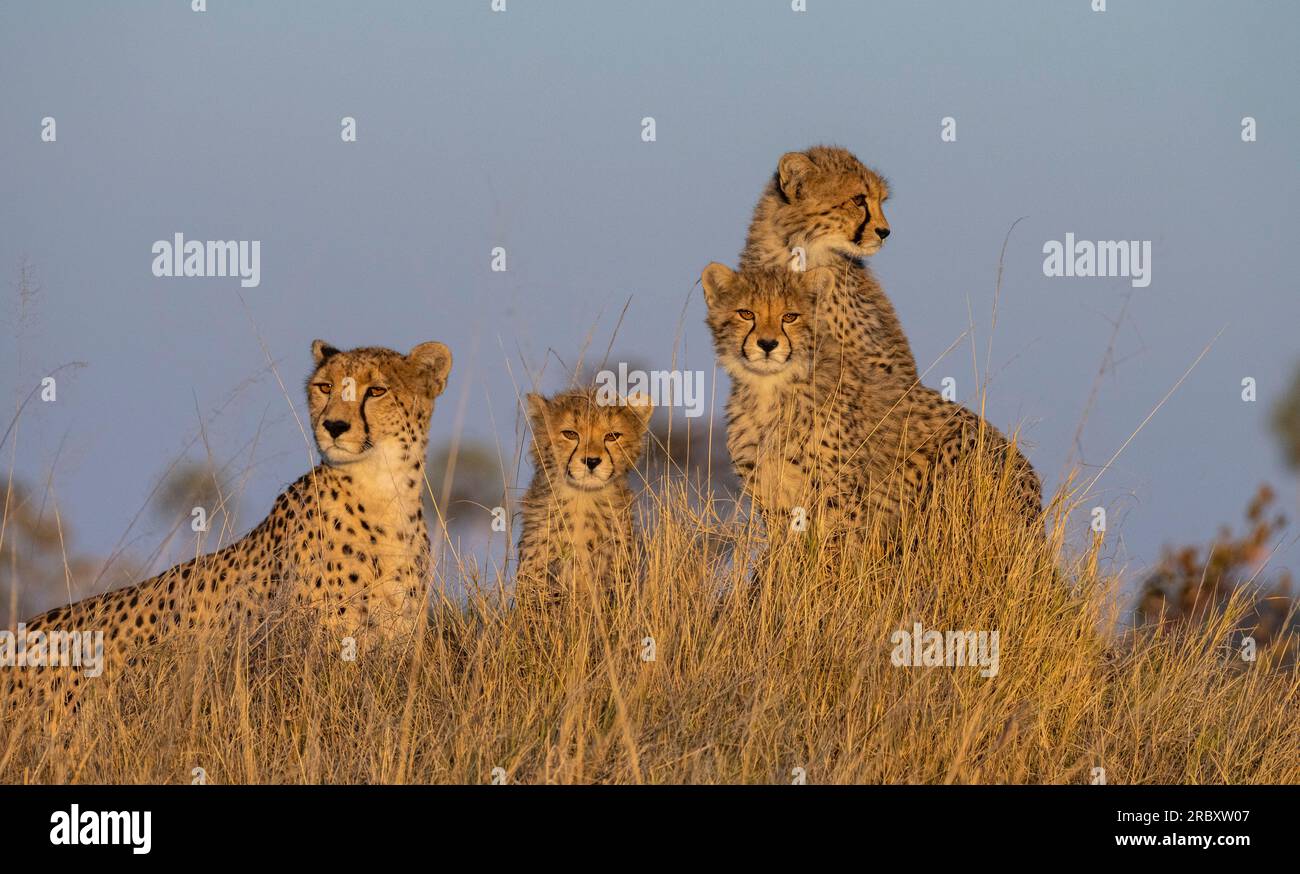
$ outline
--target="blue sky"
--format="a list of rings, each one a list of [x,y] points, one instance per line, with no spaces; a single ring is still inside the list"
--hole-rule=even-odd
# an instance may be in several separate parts
[[[588,334],[602,353],[628,300],[611,359],[714,371],[697,277],[709,260],[736,261],[753,204],[781,153],[825,141],[847,146],[891,179],[891,240],[874,262],[932,385],[951,375],[964,399],[976,390],[970,342],[938,361],[973,319],[982,373],[999,249],[1012,222],[992,354],[988,418],[1006,430],[1020,424],[1034,464],[1056,485],[1125,298],[1115,353],[1079,442],[1086,478],[1111,457],[1216,335],[1215,345],[1099,481],[1096,503],[1110,508],[1113,557],[1132,570],[1156,558],[1161,543],[1205,540],[1241,512],[1259,482],[1272,482],[1291,503],[1296,491],[1266,423],[1300,360],[1294,242],[1300,233],[1295,33],[1300,15],[1295,3],[1119,2],[1096,14],[1087,1],[881,4],[811,0],[801,15],[786,2],[523,2],[494,15],[487,0],[359,4],[210,0],[206,14],[173,2],[0,4],[0,279],[5,317],[0,393],[18,399],[54,367],[76,359],[89,365],[60,382],[57,402],[35,406],[4,453],[27,482],[51,481],[59,508],[82,549],[102,553],[119,541],[162,472],[203,426],[216,458],[249,468],[241,526],[250,527],[309,459],[282,390],[265,371],[264,343],[298,408],[312,339],[400,348],[435,338],[453,347],[456,369],[432,426],[435,442],[450,436],[463,398],[465,434],[516,452],[515,384],[546,367],[543,388],[557,388]],[[261,240],[261,286],[242,290],[235,279],[155,279],[150,246],[180,231],[189,238]],[[1069,232],[1084,240],[1151,240],[1152,284],[1134,289],[1125,278],[1046,278],[1041,247]],[[12,317],[21,258],[33,264],[43,289],[34,318],[18,333]],[[357,118],[358,142],[340,141],[341,117]],[[506,247],[508,272],[490,272],[490,250]],[[1257,118],[1258,142],[1241,142],[1241,118]],[[40,142],[44,116],[57,119],[57,143]],[[1257,379],[1258,402],[1241,401],[1241,378]],[[957,142],[940,141],[942,117],[957,119]],[[640,140],[642,117],[656,118],[657,141]],[[164,533],[135,530],[146,552]]]

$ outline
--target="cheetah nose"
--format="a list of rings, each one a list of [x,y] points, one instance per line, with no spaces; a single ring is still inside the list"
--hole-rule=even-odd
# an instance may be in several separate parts
[[[774,339],[757,339],[757,344],[765,353],[769,354],[778,347],[778,341]]]
[[[325,430],[329,433],[331,437],[336,439],[342,434],[346,432],[350,429],[350,423],[340,420],[328,420],[323,423]]]
[[[881,227],[877,228],[875,232],[882,241],[890,235],[891,231],[889,228]]]
[[[583,461],[589,469],[593,471],[601,464],[601,457],[585,457]]]

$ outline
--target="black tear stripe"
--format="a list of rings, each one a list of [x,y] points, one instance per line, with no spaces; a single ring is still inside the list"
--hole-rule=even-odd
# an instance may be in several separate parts
[[[751,323],[752,325],[740,343],[739,352],[739,357],[741,361],[748,360],[744,352],[745,346],[750,335],[752,335],[756,327],[756,319]]]
[[[364,439],[366,443],[370,443],[369,434],[369,426],[365,408],[366,402],[370,399],[368,387],[363,394],[362,400],[359,406],[359,414],[363,425],[364,433]]]
[[[783,311],[779,320],[776,324],[780,326],[781,332],[781,337],[785,337],[785,346],[789,351],[785,353],[785,361],[794,358],[794,342],[785,329],[785,314]]]
[[[865,216],[855,232],[854,241],[855,245],[860,245],[862,241],[868,225],[870,223],[871,217],[869,209],[864,208]]]

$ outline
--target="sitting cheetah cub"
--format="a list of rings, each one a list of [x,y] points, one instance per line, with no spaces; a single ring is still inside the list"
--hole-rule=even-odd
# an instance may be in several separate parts
[[[820,297],[818,319],[851,358],[851,375],[878,373],[899,377],[910,383],[918,381],[915,359],[893,307],[865,260],[880,251],[891,230],[882,208],[890,193],[885,179],[843,148],[819,145],[804,151],[784,154],[756,206],[740,262],[741,269],[793,267],[798,270],[825,267],[833,269],[834,281]]]
[[[923,506],[937,480],[973,452],[984,451],[1007,468],[1015,501],[1028,521],[1038,518],[1042,492],[1032,467],[1008,440],[970,410],[921,385],[880,374],[862,390],[846,378],[853,360],[815,315],[821,299],[836,281],[826,267],[799,273],[784,268],[734,271],[716,262],[705,269],[702,279],[717,355],[733,381],[727,405],[728,448],[740,479],[770,523],[803,520],[829,536],[876,524],[887,537],[895,535],[904,510]]]
[[[840,357],[827,332],[816,330],[817,299],[835,280],[826,267],[797,273],[784,268],[735,272],[715,262],[705,269],[701,278],[718,359],[731,378],[731,390],[726,406],[728,451],[744,489],[764,515],[772,536],[789,528],[801,531],[807,521],[832,524],[825,514],[836,506],[848,503],[839,493],[857,484],[864,457],[852,447],[851,406],[842,394]]]
[[[328,625],[340,637],[364,631],[389,636],[409,627],[423,608],[429,573],[429,541],[421,509],[422,467],[435,398],[443,392],[451,365],[450,350],[440,342],[422,343],[405,355],[384,348],[361,348],[346,352],[317,339],[312,346],[314,368],[306,386],[312,431],[324,462],[292,484],[277,498],[269,515],[245,537],[219,551],[182,563],[151,579],[49,611],[25,622],[29,643],[34,632],[103,630],[105,666],[118,668],[136,652],[182,629],[228,629],[238,622],[260,623],[284,604],[315,604],[324,610]],[[69,680],[74,688],[82,682],[78,673],[54,668],[38,672],[12,670],[16,687],[47,685],[47,692]]]
[[[632,395],[625,404],[603,403],[594,389],[568,391],[548,399],[534,393],[527,396],[527,413],[533,436],[532,451],[535,473],[523,500],[523,526],[518,548],[517,597],[555,603],[584,579],[603,587],[609,586],[615,569],[632,561],[634,547],[633,492],[627,479],[643,451],[652,405],[643,395]]]

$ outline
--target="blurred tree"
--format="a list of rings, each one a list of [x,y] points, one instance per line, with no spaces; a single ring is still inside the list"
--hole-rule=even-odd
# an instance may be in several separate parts
[[[1300,653],[1300,609],[1292,591],[1291,573],[1284,569],[1261,579],[1275,541],[1287,523],[1283,515],[1271,510],[1276,496],[1269,486],[1261,485],[1246,511],[1246,531],[1238,536],[1225,526],[1218,537],[1206,547],[1165,548],[1156,569],[1142,581],[1135,615],[1141,621],[1200,622],[1222,608],[1233,594],[1245,588],[1252,607],[1247,619],[1255,624],[1248,631],[1261,645],[1284,637],[1290,662]],[[1271,423],[1288,467],[1300,471],[1300,367],[1287,392],[1274,408]]]
[[[95,577],[99,563],[70,553],[71,534],[51,507],[24,484],[15,481],[3,503],[3,534],[0,538],[0,626],[6,627],[54,605],[84,596]]]
[[[426,463],[428,482],[433,490],[424,489],[424,513],[430,525],[436,528],[439,516],[434,510],[435,498],[442,509],[442,516],[450,527],[463,527],[476,520],[489,524],[493,507],[504,506],[507,479],[502,470],[497,451],[488,444],[462,439],[458,444],[444,443],[430,448]]]
[[[659,412],[653,420],[647,447],[648,481],[653,488],[667,477],[682,477],[721,500],[736,500],[740,491],[740,484],[734,473],[726,444],[726,425],[724,421],[710,422],[706,419],[689,419],[679,414],[674,416],[670,427],[668,415]]]
[[[1287,465],[1294,470],[1300,470],[1300,367],[1298,367],[1290,388],[1275,407],[1272,421],[1273,429],[1280,443]]]
[[[1141,584],[1135,616],[1142,622],[1170,621],[1196,624],[1222,609],[1235,592],[1243,592],[1252,606],[1246,618],[1253,626],[1242,630],[1254,637],[1260,646],[1284,638],[1291,659],[1295,659],[1300,623],[1291,589],[1292,578],[1286,569],[1265,577],[1264,568],[1272,552],[1272,544],[1287,523],[1284,516],[1271,510],[1276,494],[1266,485],[1262,485],[1246,510],[1246,532],[1236,535],[1225,525],[1217,538],[1206,547],[1165,548],[1159,565]]]
[[[186,534],[191,532],[196,508],[202,508],[208,533],[229,540],[241,533],[233,530],[237,510],[235,498],[223,482],[219,471],[208,461],[182,460],[172,467],[159,485],[150,504],[151,513],[169,530],[177,530]]]

